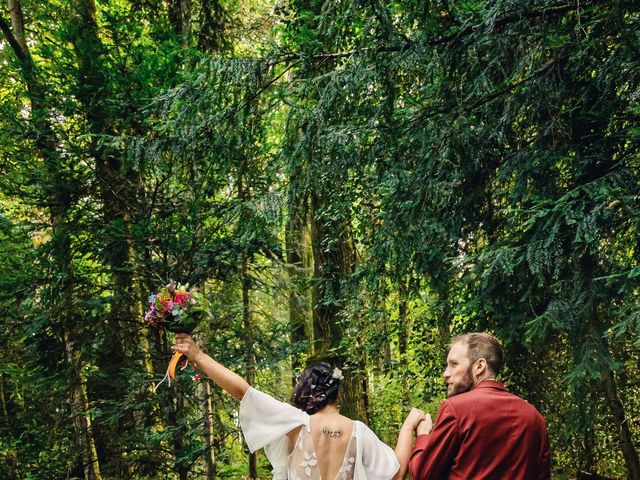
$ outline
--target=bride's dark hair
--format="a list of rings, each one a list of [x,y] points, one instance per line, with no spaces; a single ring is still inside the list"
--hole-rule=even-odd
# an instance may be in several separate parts
[[[310,365],[299,375],[291,400],[291,404],[311,415],[317,412],[327,405],[336,403],[340,384],[340,379],[333,376],[334,369],[327,362],[321,362]]]

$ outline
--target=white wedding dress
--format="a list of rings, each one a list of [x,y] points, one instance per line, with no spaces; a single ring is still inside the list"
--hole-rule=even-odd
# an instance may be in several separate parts
[[[309,423],[301,428],[294,446],[289,456],[288,467],[288,475],[290,480],[321,480],[320,474]],[[351,480],[354,478],[355,466],[355,461],[357,453],[357,444],[355,424],[354,424],[349,442],[344,455],[340,469],[334,480]]]
[[[273,468],[273,480],[321,480],[310,429],[309,415],[291,405],[279,401],[270,396],[251,387],[245,394],[241,402],[239,420],[246,441],[251,452],[263,448]],[[342,466],[335,480],[390,480],[400,467],[392,448],[383,443],[363,422],[354,421],[352,435],[345,453]],[[294,446],[290,444],[287,433],[302,425]]]

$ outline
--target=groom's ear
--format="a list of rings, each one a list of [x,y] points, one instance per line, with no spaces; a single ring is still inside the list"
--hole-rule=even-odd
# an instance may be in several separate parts
[[[476,361],[473,369],[476,376],[479,376],[483,374],[488,372],[488,368],[487,364],[486,359],[481,357]]]

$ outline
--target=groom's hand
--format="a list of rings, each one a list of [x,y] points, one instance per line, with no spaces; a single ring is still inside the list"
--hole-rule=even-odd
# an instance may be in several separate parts
[[[416,430],[417,435],[426,435],[430,434],[433,428],[433,422],[431,416],[427,413],[424,420],[419,423]]]

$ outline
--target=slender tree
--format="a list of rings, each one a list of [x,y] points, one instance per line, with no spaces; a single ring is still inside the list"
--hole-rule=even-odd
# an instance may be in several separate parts
[[[4,35],[18,59],[30,106],[30,119],[37,134],[34,147],[43,165],[48,184],[46,201],[50,214],[54,275],[60,280],[51,284],[51,297],[56,304],[52,317],[56,325],[60,330],[65,349],[67,363],[72,372],[71,379],[71,405],[72,415],[81,450],[83,470],[85,479],[97,480],[101,478],[100,467],[96,451],[91,420],[89,414],[89,404],[80,348],[72,334],[80,318],[75,305],[76,291],[76,281],[72,259],[71,233],[69,229],[69,217],[73,199],[70,186],[65,179],[65,160],[60,153],[61,149],[51,122],[51,112],[46,102],[47,93],[30,52],[25,31],[24,17],[21,2],[17,0],[9,0],[8,8],[11,15],[11,27],[0,17],[0,26]]]

